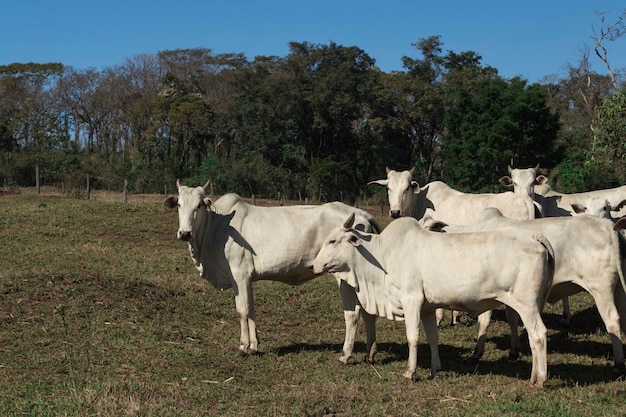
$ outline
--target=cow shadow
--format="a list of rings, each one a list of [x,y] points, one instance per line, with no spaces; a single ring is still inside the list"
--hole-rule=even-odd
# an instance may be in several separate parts
[[[612,347],[596,308],[592,306],[573,314],[570,327],[564,328],[560,325],[561,314],[543,314],[544,323],[549,330],[548,343],[548,369],[551,379],[585,385],[603,383],[616,378],[611,372],[612,364]],[[439,350],[443,371],[459,375],[488,374],[496,374],[519,379],[529,377],[532,361],[527,334],[521,326],[520,332],[522,356],[520,360],[509,360],[507,353],[496,359],[481,359],[478,364],[471,364],[467,359],[472,355],[472,349],[444,343],[439,343]],[[376,364],[385,365],[396,363],[404,365],[408,358],[408,345],[404,343],[378,341],[377,349]],[[281,356],[303,352],[336,352],[338,358],[343,348],[343,343],[295,343],[273,349],[274,354]],[[430,351],[425,339],[421,339],[418,348],[418,367],[421,376],[430,369]],[[559,363],[550,361],[550,354],[571,354],[592,357],[588,363]],[[487,340],[499,350],[506,351],[510,348],[510,337],[508,333],[492,336],[488,334]],[[355,342],[351,365],[357,365],[365,362],[366,346],[364,342]],[[606,337],[604,342],[591,340],[572,340],[571,335],[592,334],[603,332]],[[504,310],[493,310],[492,321],[506,322]],[[475,321],[465,324],[471,327]]]

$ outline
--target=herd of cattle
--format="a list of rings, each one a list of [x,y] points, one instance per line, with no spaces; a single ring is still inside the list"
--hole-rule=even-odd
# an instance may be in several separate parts
[[[592,295],[612,343],[616,375],[626,374],[621,332],[626,330],[626,288],[626,216],[626,186],[577,194],[559,194],[549,189],[547,177],[537,174],[538,167],[512,170],[499,180],[515,191],[495,194],[464,194],[437,180],[422,187],[412,179],[414,169],[400,172],[387,169],[387,178],[369,183],[387,186],[392,223],[382,231],[373,216],[362,210],[337,202],[320,205],[261,207],[248,204],[235,194],[227,194],[212,202],[206,195],[207,186],[187,187],[177,181],[178,195],[165,199],[165,207],[178,208],[179,222],[178,238],[187,242],[193,260],[202,277],[219,289],[233,288],[241,329],[239,355],[255,354],[258,348],[257,329],[251,282],[258,280],[272,280],[299,285],[325,273],[334,275],[339,285],[346,329],[341,362],[347,363],[352,355],[358,320],[362,317],[366,330],[366,359],[372,363],[376,353],[375,317],[379,316],[405,322],[410,356],[404,377],[412,378],[417,366],[417,349],[419,326],[422,322],[431,353],[431,376],[441,369],[438,347],[438,327],[443,308],[478,315],[478,337],[472,360],[479,360],[483,352],[492,309],[504,304],[511,331],[511,356],[516,357],[520,348],[518,325],[520,318],[527,332],[532,355],[531,386],[542,387],[547,378],[547,331],[540,315],[545,303],[563,299],[564,321],[571,318],[566,297],[584,290]]]

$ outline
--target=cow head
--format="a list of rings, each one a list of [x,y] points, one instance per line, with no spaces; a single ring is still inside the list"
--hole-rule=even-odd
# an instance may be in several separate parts
[[[201,217],[203,213],[210,209],[212,202],[205,194],[209,183],[208,181],[204,186],[195,188],[184,186],[177,179],[178,196],[172,196],[167,198],[164,203],[164,206],[171,209],[178,207],[179,223],[179,229],[177,233],[177,238],[189,242],[192,238],[195,222]]]
[[[397,218],[406,214],[402,212],[405,199],[412,198],[411,194],[417,194],[421,191],[418,182],[411,180],[416,167],[400,172],[386,168],[387,175],[387,179],[371,181],[367,185],[377,184],[378,185],[387,186],[390,209],[390,217]]]
[[[520,169],[514,169],[510,166],[508,166],[508,171],[511,176],[504,176],[499,179],[499,182],[508,187],[513,187],[515,193],[528,196],[534,199],[535,193],[534,186],[542,183],[542,179],[539,177],[546,178],[541,175],[537,177],[537,172],[539,169],[539,163],[534,168]]]
[[[336,273],[349,271],[348,260],[350,256],[351,249],[360,245],[360,240],[357,233],[352,227],[355,217],[353,212],[341,228],[334,229],[327,238],[312,264],[312,270],[314,274],[328,273]]]
[[[574,203],[571,205],[576,214],[588,214],[599,217],[612,219],[611,211],[619,211],[622,207],[626,206],[626,200],[624,200],[615,206],[612,206],[610,202],[606,199],[601,197],[590,197],[584,204]]]
[[[313,273],[317,274],[326,273],[333,273],[335,277],[344,281],[358,292],[359,290],[359,284],[358,271],[362,271],[362,264],[365,263],[373,265],[384,273],[387,273],[382,266],[374,257],[363,244],[365,242],[371,242],[376,235],[361,232],[353,228],[355,217],[353,212],[343,226],[334,230],[326,239],[321,249],[314,260],[311,267]]]

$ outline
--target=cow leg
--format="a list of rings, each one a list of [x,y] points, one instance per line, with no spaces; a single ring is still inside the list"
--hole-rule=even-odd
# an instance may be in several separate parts
[[[454,310],[452,310],[452,323],[451,323],[453,326],[461,324],[460,323],[459,319],[460,313],[461,312]]]
[[[439,327],[444,315],[444,310],[443,308],[439,308],[435,310],[436,322],[437,327]]]
[[[620,317],[620,324],[622,332],[626,335],[626,293],[620,282],[615,287],[614,299],[617,310]]]
[[[340,363],[347,364],[352,355],[355,341],[359,315],[363,318],[365,325],[367,342],[366,343],[366,362],[373,363],[377,352],[376,337],[375,317],[367,313],[360,305],[354,289],[343,281],[338,279],[340,294],[344,311],[344,315],[346,330],[342,354],[339,359]]]
[[[377,354],[376,331],[376,316],[371,315],[361,308],[360,310],[362,318],[365,324],[366,332],[366,362],[373,364],[375,361],[375,355]]]
[[[477,342],[474,350],[468,361],[470,364],[474,365],[478,364],[479,360],[483,356],[487,333],[490,323],[491,316],[492,314],[491,309],[480,314],[477,319],[478,323],[478,333]]]
[[[614,295],[611,291],[599,293],[596,291],[590,292],[594,298],[599,313],[605,325],[608,334],[611,340],[615,365],[613,372],[618,376],[624,374],[624,356],[623,345],[620,334],[621,324],[620,316],[614,300],[620,298],[619,293],[624,293],[617,287]],[[621,287],[620,282],[616,285]]]
[[[531,377],[528,383],[532,386],[541,388],[546,380],[548,375],[547,370],[547,331],[540,314],[540,308],[537,306],[531,309],[525,308],[518,308],[517,311],[527,331],[532,355],[532,366]]]
[[[237,312],[239,317],[241,330],[240,341],[240,345],[237,354],[243,356],[256,353],[258,348],[258,341],[256,333],[256,325],[254,316],[254,312],[251,283],[252,282],[248,282],[243,289],[241,285],[236,292],[235,301]]]
[[[505,313],[508,323],[510,327],[511,335],[511,347],[509,353],[509,360],[516,360],[520,357],[521,345],[518,330],[519,321],[520,319],[518,313],[514,310],[508,306],[505,306]]]
[[[563,297],[562,300],[562,317],[560,321],[560,325],[566,327],[566,328],[570,326],[572,314],[571,313],[569,305],[569,301],[568,297]]]
[[[427,340],[429,344],[431,356],[431,378],[435,377],[441,369],[441,364],[438,347],[438,331],[435,313],[430,312],[422,314],[422,320]]]
[[[417,367],[417,352],[419,332],[421,302],[419,307],[415,302],[411,302],[406,309],[407,304],[403,303],[405,316],[405,321],[406,331],[409,353],[407,368],[403,375],[406,379],[412,379]]]

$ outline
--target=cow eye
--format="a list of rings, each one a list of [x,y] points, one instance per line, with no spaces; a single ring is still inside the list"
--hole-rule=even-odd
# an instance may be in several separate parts
[[[336,243],[336,240],[332,239],[331,241],[330,239],[328,243],[331,244],[331,245]]]

